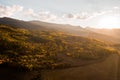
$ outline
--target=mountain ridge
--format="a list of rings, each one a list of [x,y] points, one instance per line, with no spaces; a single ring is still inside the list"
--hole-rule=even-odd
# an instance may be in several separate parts
[[[86,37],[90,38],[94,38],[99,40],[111,43],[111,42],[114,43],[119,43],[120,38],[119,38],[112,36],[104,34],[99,33],[85,28],[79,27],[81,26],[76,26],[61,24],[56,24],[44,22],[38,21],[24,21],[10,18],[4,17],[6,18],[0,18],[0,24],[8,25],[21,28],[26,28],[26,29],[39,31],[44,30],[58,31],[74,35]]]

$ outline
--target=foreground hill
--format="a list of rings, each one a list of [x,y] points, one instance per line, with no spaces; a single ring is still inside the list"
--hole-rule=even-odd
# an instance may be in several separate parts
[[[78,74],[82,75],[80,71],[82,70],[86,72],[83,74],[87,76],[87,69],[90,70],[95,70],[99,65],[101,70],[108,70],[112,69],[111,73],[114,72],[114,68],[111,64],[115,63],[116,61],[115,66],[120,65],[117,62],[119,59],[118,51],[115,50],[119,50],[118,47],[115,49],[111,44],[105,43],[103,41],[96,39],[90,37],[90,38],[66,32],[65,32],[60,29],[57,30],[52,28],[41,26],[37,24],[16,20],[12,19],[14,21],[18,21],[16,23],[12,22],[10,23],[11,19],[8,19],[4,18],[5,19],[9,21],[5,21],[7,23],[1,22],[0,29],[0,80],[14,80],[12,79],[19,80],[59,80],[61,76],[62,77],[66,79],[73,80],[74,76],[78,79],[75,80],[79,80],[81,79]],[[67,76],[67,72],[73,71],[73,77],[68,78],[72,74],[68,74],[69,76]],[[97,71],[92,71],[95,72],[90,75],[88,72],[88,76],[95,75],[93,74]],[[106,73],[104,76],[109,77],[106,75],[111,75]],[[119,71],[114,74],[118,75]],[[21,23],[21,26],[16,26]],[[91,69],[89,69],[90,64],[91,65]],[[97,63],[97,66],[93,65]],[[63,76],[61,72],[65,74]],[[82,79],[86,80],[88,79],[84,79],[85,77]],[[113,78],[112,78],[114,80],[118,80]],[[25,24],[27,25],[25,27],[24,23]],[[38,28],[33,28],[33,27],[37,27]],[[115,68],[115,70],[117,69],[119,68]],[[4,21],[6,20],[1,19]],[[96,74],[98,77],[99,75]],[[99,73],[102,74],[102,73],[103,72]],[[106,80],[106,78],[105,79],[102,80]],[[12,25],[15,24],[17,25]],[[30,24],[30,29],[29,27]]]
[[[8,69],[9,72],[4,73],[2,70],[3,74],[10,73],[11,71],[11,73],[15,72],[15,75],[19,77],[20,73],[12,70],[16,69],[18,71],[23,71],[21,72],[30,71],[39,71],[45,69],[62,69],[66,68],[82,66],[82,65],[86,65],[102,61],[108,57],[110,55],[114,53],[118,53],[114,50],[107,47],[110,47],[106,44],[100,41],[93,39],[86,38],[69,34],[69,35],[65,33],[61,32],[49,31],[44,30],[40,31],[34,31],[28,30],[24,28],[20,28],[3,25],[0,25],[0,49],[0,62],[1,66],[8,67],[6,70]],[[24,74],[22,73],[21,73],[22,75]],[[9,75],[8,75],[8,76],[12,77]],[[17,80],[19,80],[18,77]],[[23,79],[24,78],[20,79],[23,80]],[[8,79],[11,80],[13,79]]]
[[[41,31],[42,32],[30,31],[25,29],[19,28],[9,27],[11,26],[0,25],[0,34],[1,32],[0,41],[0,53],[1,63],[9,62],[7,63],[19,65],[23,67],[28,67],[26,68],[32,69],[37,67],[42,68],[49,68],[63,66],[65,65],[65,68],[67,65],[71,66],[75,66],[69,61],[73,61],[74,63],[74,57],[77,60],[81,59],[82,60],[90,60],[86,62],[88,62],[92,60],[98,60],[104,58],[110,54],[115,52],[106,48],[108,45],[99,41],[93,39],[83,38],[85,37],[76,36],[65,34],[61,32]],[[76,63],[75,65],[77,65]]]

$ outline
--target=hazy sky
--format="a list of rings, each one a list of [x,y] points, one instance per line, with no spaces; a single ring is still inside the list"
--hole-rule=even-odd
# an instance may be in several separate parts
[[[71,24],[84,26],[99,27],[112,25],[111,28],[112,26],[116,27],[120,26],[120,24],[117,20],[120,18],[120,8],[119,10],[120,4],[120,0],[0,0],[0,17],[11,17],[19,19],[28,20],[40,20],[50,22],[58,23]],[[106,22],[107,24],[101,21],[107,20],[112,19],[113,19],[114,24],[109,24],[110,21]],[[115,25],[115,24],[119,24],[119,25]],[[109,19],[106,19],[107,18]]]

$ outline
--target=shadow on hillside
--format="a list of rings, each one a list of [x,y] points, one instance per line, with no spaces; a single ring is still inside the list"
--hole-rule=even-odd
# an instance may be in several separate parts
[[[21,71],[21,70],[15,67],[13,67],[3,64],[5,65],[1,64],[3,65],[0,65],[0,80],[31,80],[34,75],[34,72],[25,71],[27,72],[24,71]]]

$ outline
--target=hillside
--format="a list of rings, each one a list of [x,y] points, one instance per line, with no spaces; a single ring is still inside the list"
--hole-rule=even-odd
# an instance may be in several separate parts
[[[14,21],[10,22],[12,20],[7,18],[6,18],[0,19],[6,22],[0,22],[0,79],[3,80],[13,80],[13,78],[17,80],[35,80],[39,79],[46,80],[49,78],[49,74],[53,75],[50,77],[54,76],[52,72],[53,71],[59,70],[64,72],[64,68],[65,70],[65,75],[68,69],[69,72],[69,69],[75,70],[75,73],[77,73],[75,69],[77,69],[82,66],[85,66],[87,69],[87,66],[98,63],[100,66],[103,61],[105,67],[105,64],[109,63],[104,61],[108,60],[112,61],[115,57],[112,55],[117,55],[118,58],[120,56],[117,54],[119,49],[118,50],[119,45],[112,45],[103,41],[90,37],[82,36],[62,31],[62,29],[58,29],[58,30],[51,28],[47,26],[45,27],[41,25],[41,26],[37,24],[21,21],[12,19]],[[59,76],[59,71],[55,74]],[[50,73],[46,73],[49,71],[50,69]],[[42,75],[45,78],[41,78]],[[93,68],[95,68],[93,65],[92,68],[94,70]],[[117,58],[115,61],[119,60]],[[9,77],[4,77],[7,75]],[[47,75],[46,79],[45,75]],[[82,30],[82,29],[83,28],[79,29]],[[30,29],[29,27],[30,24]]]
[[[59,66],[59,62],[61,66],[62,64],[62,63],[70,60],[66,60],[67,59],[74,59],[75,58],[83,60],[89,60],[88,62],[91,60],[95,60],[105,58],[103,57],[110,55],[108,54],[115,52],[108,49],[106,49],[106,44],[96,40],[92,39],[85,38],[78,36],[68,35],[61,32],[53,32],[45,31],[37,32],[32,32],[28,30],[19,28],[9,27],[11,26],[0,25],[0,31],[1,35],[0,40],[1,43],[0,44],[1,63],[8,62],[9,62],[12,64],[19,64],[22,66],[27,67],[31,69],[35,67],[45,68],[48,67],[52,67],[54,64],[54,67]],[[60,56],[65,57],[63,58],[66,59],[62,61],[60,57]],[[68,65],[71,64],[70,62]]]
[[[74,26],[65,24],[61,24],[49,23],[38,21],[30,21],[30,23],[40,25],[38,26],[43,26],[44,28],[49,29],[60,31],[65,33],[79,36],[83,36],[84,37],[97,39],[108,43],[119,43],[120,39],[120,38],[114,36],[116,35],[118,34],[116,34],[113,36],[112,37],[110,33],[108,33],[109,35],[105,34],[107,33],[102,31],[103,30],[98,29],[97,31],[97,28],[95,32],[94,30],[96,29],[92,28],[92,29],[83,28],[79,26]]]

